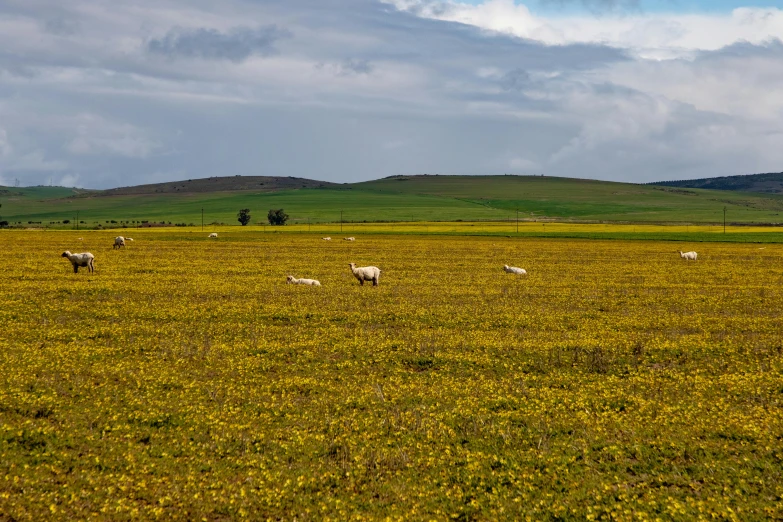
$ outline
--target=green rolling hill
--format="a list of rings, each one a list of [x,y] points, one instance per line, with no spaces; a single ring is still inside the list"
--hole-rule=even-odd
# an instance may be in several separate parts
[[[337,184],[294,178],[226,177],[97,191],[58,187],[0,188],[0,219],[16,223],[40,222],[45,225],[78,218],[88,225],[110,221],[145,221],[200,224],[202,207],[206,223],[236,224],[236,214],[240,208],[251,208],[254,224],[263,222],[270,208],[284,208],[294,222],[338,222],[342,216],[345,221],[443,221],[504,220],[515,217],[518,208],[520,218],[539,220],[714,223],[722,222],[724,206],[730,223],[783,223],[783,195],[719,190],[712,190],[535,176],[460,176],[418,175],[393,177],[353,184]]]

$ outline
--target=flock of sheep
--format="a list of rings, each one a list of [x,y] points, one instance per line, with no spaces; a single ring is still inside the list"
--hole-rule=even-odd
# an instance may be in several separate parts
[[[373,286],[378,286],[381,270],[376,266],[356,267],[355,263],[349,263],[350,270],[362,286],[365,281],[372,281]],[[69,251],[64,251],[62,257],[67,257],[73,266],[74,273],[78,273],[79,267],[87,267],[90,273],[94,273],[94,255],[88,252],[73,254]],[[286,284],[297,284],[311,286],[321,286],[320,282],[314,279],[298,278],[288,274]],[[506,265],[502,266],[505,272],[518,275],[527,275],[527,271],[522,268]],[[133,241],[133,239],[128,237],[119,236],[114,239],[113,249],[118,249],[126,246],[126,241]],[[694,251],[685,252],[679,251],[681,258],[688,260],[697,260],[697,253]],[[208,237],[211,238],[218,238],[217,233],[212,232]],[[348,237],[343,240],[350,241],[355,241],[355,237]],[[325,237],[321,240],[330,241],[332,237]]]

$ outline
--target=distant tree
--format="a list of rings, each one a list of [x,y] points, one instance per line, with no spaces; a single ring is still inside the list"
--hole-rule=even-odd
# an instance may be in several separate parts
[[[283,209],[278,209],[276,210],[270,209],[268,213],[268,220],[271,225],[285,225],[285,224],[289,217],[284,211]]]
[[[242,226],[246,225],[250,222],[251,218],[250,211],[249,209],[241,209],[237,215],[238,219]]]

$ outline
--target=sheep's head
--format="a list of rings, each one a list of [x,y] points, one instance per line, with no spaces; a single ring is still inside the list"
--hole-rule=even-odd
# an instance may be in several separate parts
[[[295,278],[291,275],[288,275],[287,278],[287,283],[290,284],[292,283]]]
[[[355,263],[349,263],[349,266],[352,270],[355,269]]]
[[[509,268],[509,266],[508,265],[504,265],[504,270],[508,270]]]
[[[71,255],[70,251],[66,251],[62,253],[61,257],[69,257]]]

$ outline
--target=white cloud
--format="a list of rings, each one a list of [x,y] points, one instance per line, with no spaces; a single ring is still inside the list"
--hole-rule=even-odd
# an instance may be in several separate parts
[[[440,20],[457,22],[554,45],[581,43],[598,43],[633,50],[643,57],[660,58],[690,56],[693,51],[718,49],[737,42],[760,44],[783,37],[783,10],[775,8],[738,8],[727,14],[672,14],[662,13],[646,14],[638,12],[605,15],[598,17],[585,15],[542,18],[534,16],[524,4],[517,4],[512,0],[487,0],[476,5],[457,1],[409,0],[385,0],[399,9],[415,13],[419,16]]]
[[[134,158],[146,158],[161,146],[160,144],[146,137],[140,129],[128,124],[111,122],[95,114],[82,114],[77,117],[74,130],[76,135],[66,147],[69,152],[76,155],[113,155]]]
[[[13,150],[8,140],[7,130],[0,128],[0,157],[6,157],[10,155]]]
[[[724,15],[647,14],[637,11],[543,18],[511,0],[488,0],[476,6],[456,1],[394,0],[390,3],[373,0],[270,2],[235,0],[222,4],[144,0],[122,4],[105,0],[39,0],[0,4],[0,165],[6,178],[19,176],[23,183],[48,183],[49,172],[60,170],[64,181],[98,187],[235,173],[302,176],[339,181],[421,172],[502,174],[511,171],[642,181],[781,169],[779,141],[783,111],[783,45],[776,40],[783,32],[780,9],[739,9]]]
[[[515,171],[514,173],[529,174],[535,173],[540,170],[541,166],[538,162],[529,160],[529,159],[518,157],[513,157],[509,162],[509,167]]]
[[[47,159],[43,151],[39,150],[35,150],[26,154],[10,158],[10,160],[1,162],[5,170],[13,172],[16,171],[30,171],[41,172],[62,171],[68,169],[68,164],[64,161]]]
[[[75,187],[79,186],[80,175],[76,174],[67,174],[62,176],[57,183],[58,186],[69,187]]]

